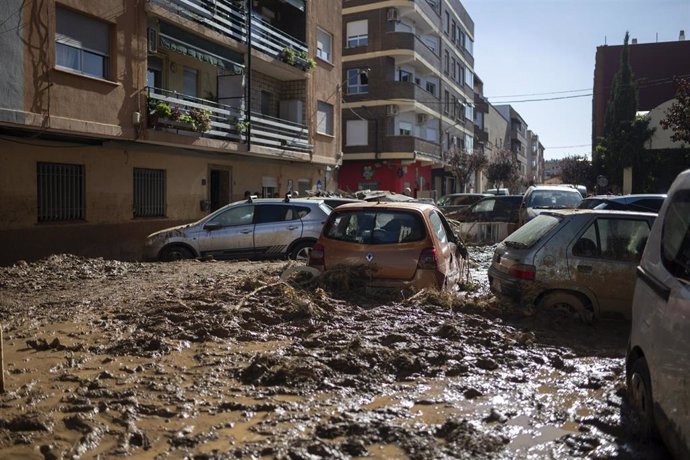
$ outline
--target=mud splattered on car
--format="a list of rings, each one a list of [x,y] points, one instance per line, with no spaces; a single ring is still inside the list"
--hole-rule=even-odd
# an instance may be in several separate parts
[[[6,394],[0,395],[0,457],[80,457],[163,456],[203,458],[438,458],[593,457],[664,458],[666,452],[658,445],[640,445],[627,433],[623,358],[629,323],[610,321],[584,325],[571,318],[543,312],[511,310],[497,303],[486,287],[485,271],[494,248],[471,248],[472,288],[452,295],[424,292],[409,298],[397,297],[382,299],[317,284],[280,282],[285,262],[219,262],[127,263],[62,255],[0,269],[0,319],[5,335]]]

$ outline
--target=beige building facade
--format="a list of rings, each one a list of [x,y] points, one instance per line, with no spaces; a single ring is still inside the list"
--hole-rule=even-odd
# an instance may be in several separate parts
[[[144,236],[155,230],[196,220],[227,203],[242,199],[246,193],[279,197],[292,190],[302,194],[335,185],[331,174],[340,159],[339,98],[341,22],[339,2],[258,0],[247,2],[217,0],[213,9],[202,0],[101,1],[69,0],[7,0],[10,33],[0,34],[0,45],[7,51],[0,74],[0,189],[0,236],[6,249],[0,256],[0,265],[64,252],[129,260],[139,259]]]

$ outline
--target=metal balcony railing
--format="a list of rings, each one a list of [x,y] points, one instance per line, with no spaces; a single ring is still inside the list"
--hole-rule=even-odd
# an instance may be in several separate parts
[[[236,1],[228,0],[151,0],[152,3],[157,4],[186,18],[200,23],[223,35],[244,43],[247,39],[246,22],[246,14]]]
[[[307,52],[308,48],[305,43],[274,27],[264,20],[257,14],[252,14],[252,27],[251,31],[252,47],[257,49],[274,58],[278,58],[284,48],[291,48],[297,51],[302,51]]]
[[[161,6],[183,17],[202,24],[223,35],[234,39],[243,43],[247,43],[246,13],[240,3],[230,0],[149,0],[153,3]],[[273,26],[262,19],[260,15],[252,13],[252,28],[251,33],[252,47],[263,52],[277,59],[284,48],[291,48],[297,51],[309,51],[305,43]]]
[[[309,144],[309,134],[307,126],[282,119],[272,117],[256,112],[251,112],[250,117],[250,126],[251,140],[252,144],[262,145],[280,149],[307,152],[313,151],[313,146]]]
[[[236,127],[237,122],[243,115],[241,110],[232,106],[221,104],[215,102],[181,94],[176,92],[158,88],[147,87],[147,95],[154,105],[159,101],[166,102],[171,108],[178,107],[184,115],[192,108],[209,110],[210,114],[210,129],[202,133],[206,137],[212,137],[225,139],[240,140],[240,135]]]

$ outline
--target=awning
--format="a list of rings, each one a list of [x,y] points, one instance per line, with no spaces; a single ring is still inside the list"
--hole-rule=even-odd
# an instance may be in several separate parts
[[[241,63],[243,59],[242,55],[227,48],[202,38],[165,22],[160,22],[160,47],[192,57],[201,61],[209,63],[225,70],[230,74],[239,75],[244,74],[244,67]]]

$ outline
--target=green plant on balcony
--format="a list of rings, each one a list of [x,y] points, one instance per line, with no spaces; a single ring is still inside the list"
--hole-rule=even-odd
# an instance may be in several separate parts
[[[295,65],[295,62],[297,57],[297,53],[293,48],[287,47],[282,50],[281,55],[282,60],[287,63],[291,65]]]
[[[163,101],[158,101],[160,102],[157,102],[154,108],[154,113],[158,115],[159,117],[168,118],[172,118],[172,110],[171,106],[167,103]]]
[[[190,118],[192,125],[194,130],[198,132],[204,132],[208,131],[211,127],[211,113],[209,110],[200,108],[191,108],[186,115]]]
[[[234,116],[229,118],[229,123],[235,126],[235,129],[242,135],[246,134],[250,124],[249,120]]]
[[[301,52],[297,53],[297,57],[303,60],[304,62],[303,67],[305,67],[305,70],[310,70],[316,67],[316,62],[314,59],[310,58],[307,52],[305,51],[299,51]]]

